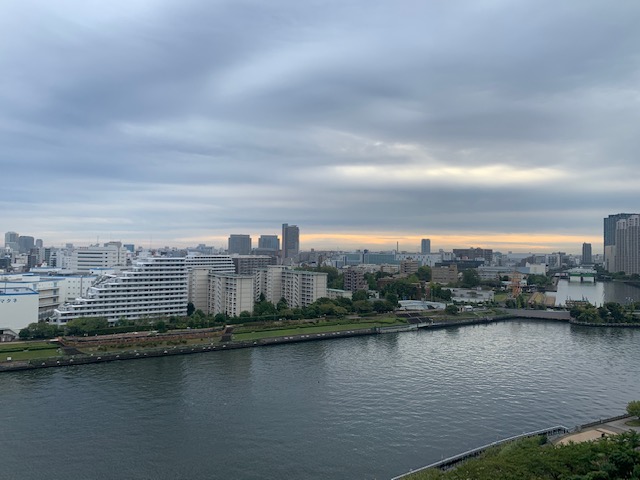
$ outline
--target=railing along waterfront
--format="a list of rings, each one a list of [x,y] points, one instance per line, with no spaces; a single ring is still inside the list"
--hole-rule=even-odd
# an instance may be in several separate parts
[[[525,433],[490,443],[485,445],[439,461],[420,468],[392,478],[392,480],[399,480],[419,472],[430,469],[448,470],[471,458],[477,457],[490,448],[520,439],[538,436],[555,436],[570,433],[571,430],[564,426],[559,425],[545,429]]]

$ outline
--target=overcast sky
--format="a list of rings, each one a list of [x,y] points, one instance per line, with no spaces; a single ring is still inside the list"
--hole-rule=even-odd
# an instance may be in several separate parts
[[[38,237],[50,245],[116,240],[147,245],[224,245],[230,233],[279,234],[282,222],[300,226],[303,248],[386,248],[417,249],[421,238],[431,238],[433,249],[478,246],[507,251],[579,251],[583,241],[594,242],[594,254],[602,250],[602,218],[610,213],[640,211],[640,1],[516,1],[238,0],[222,1],[204,0],[6,0],[0,3],[0,228]]]

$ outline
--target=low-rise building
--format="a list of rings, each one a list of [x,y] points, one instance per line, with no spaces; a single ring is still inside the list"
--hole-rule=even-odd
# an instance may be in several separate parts
[[[432,267],[432,282],[442,284],[450,284],[458,282],[458,269],[456,264],[452,264],[447,266]]]
[[[10,330],[17,333],[22,329],[27,327],[30,323],[34,323],[38,321],[39,296],[38,292],[30,288],[24,287],[8,287],[0,286],[0,331],[4,332]]]

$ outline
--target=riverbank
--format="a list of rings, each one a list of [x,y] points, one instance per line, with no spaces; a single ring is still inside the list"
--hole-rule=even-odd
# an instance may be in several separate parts
[[[177,355],[183,355],[314,341],[421,330],[455,328],[514,320],[538,320],[577,323],[571,320],[567,311],[526,310],[509,310],[503,314],[457,318],[452,316],[446,317],[420,317],[411,323],[373,321],[376,319],[366,319],[358,324],[336,324],[323,327],[309,326],[302,328],[265,329],[236,334],[232,341],[221,341],[221,330],[210,329],[162,334],[151,334],[147,333],[114,335],[97,337],[61,338],[57,340],[57,347],[42,350],[47,352],[60,351],[64,354],[37,358],[37,354],[27,355],[22,359],[18,356],[8,361],[0,362],[0,372],[15,371],[89,364]],[[583,325],[599,327],[614,325],[603,324]]]
[[[524,445],[529,450],[526,455],[530,457],[538,456],[543,448],[552,448],[557,445],[559,449],[571,450],[579,443],[590,442],[618,435],[640,433],[640,428],[631,426],[626,423],[631,417],[628,413],[577,426],[573,429],[569,429],[563,426],[556,426],[541,430],[526,433],[494,442],[439,461],[416,470],[395,477],[391,480],[428,480],[454,477],[445,472],[465,466],[470,462],[469,468],[454,478],[484,478],[468,472],[484,472],[486,478],[500,480],[500,469],[494,472],[489,473],[495,466],[494,461],[495,457],[502,457],[502,461],[512,473],[514,469],[521,460],[518,456],[514,456],[513,452]],[[546,478],[538,465],[537,472],[525,469],[526,473],[537,479]],[[584,458],[576,457],[575,464],[570,467],[574,469],[584,468]],[[557,454],[559,450],[551,450],[541,454],[548,457]],[[558,478],[552,471],[555,466],[550,466],[548,474],[553,478]],[[637,464],[640,464],[640,456],[637,456]],[[520,476],[524,479],[530,477]]]

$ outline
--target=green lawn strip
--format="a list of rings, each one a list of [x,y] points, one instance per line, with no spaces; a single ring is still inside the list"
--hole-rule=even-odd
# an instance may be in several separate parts
[[[0,344],[0,362],[8,361],[7,358],[10,357],[12,361],[38,359],[42,358],[55,357],[60,355],[58,351],[59,346],[46,341],[39,341],[35,342],[13,342],[5,344]]]
[[[301,335],[321,333],[328,333],[349,330],[368,329],[381,326],[402,325],[406,325],[406,322],[398,321],[392,324],[385,322],[364,322],[348,324],[320,326],[280,329],[282,330],[273,330],[234,334],[233,339],[237,341],[245,341],[256,340],[262,338],[269,338],[285,336]]]
[[[6,362],[8,357],[11,357],[11,361],[25,360],[42,359],[51,357],[55,357],[62,356],[62,354],[58,352],[57,348],[54,348],[46,350],[42,349],[38,350],[32,350],[12,352],[4,352],[0,353],[0,362]]]
[[[6,353],[10,353],[28,350],[32,351],[37,350],[49,350],[58,348],[58,344],[53,344],[49,342],[35,341],[37,342],[12,342],[4,344],[0,343],[0,355],[4,355]]]

